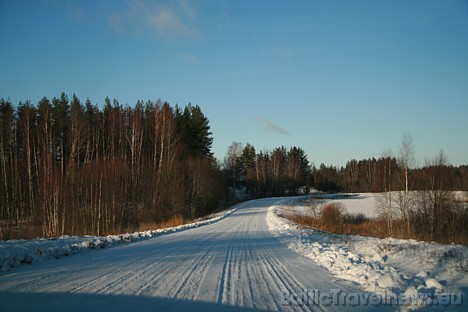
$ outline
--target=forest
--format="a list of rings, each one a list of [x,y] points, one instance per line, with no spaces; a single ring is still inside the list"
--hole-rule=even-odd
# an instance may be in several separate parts
[[[28,101],[14,105],[8,100],[0,99],[0,239],[43,237],[54,237],[64,235],[105,235],[154,228],[173,221],[179,223],[203,216],[226,207],[240,199],[303,194],[313,188],[326,192],[382,192],[403,191],[407,196],[409,191],[420,190],[444,193],[455,190],[468,190],[468,166],[452,167],[442,152],[420,168],[415,165],[410,142],[405,146],[409,149],[398,157],[386,155],[378,159],[351,160],[342,168],[321,164],[318,168],[311,164],[305,151],[299,147],[279,147],[258,152],[252,144],[231,143],[223,163],[217,161],[211,152],[213,139],[208,119],[199,106],[172,107],[168,102],[139,101],[132,107],[107,98],[101,107],[87,99],[84,103],[74,95],[70,99],[65,93],[50,100],[44,96],[36,105]],[[403,203],[400,215],[410,221],[409,211]],[[404,195],[400,202],[408,201]],[[440,214],[448,210],[440,208]]]
[[[102,109],[88,100],[82,103],[74,94],[70,100],[63,92],[60,97],[50,100],[44,97],[35,105],[28,101],[15,106],[8,100],[0,99],[0,162],[1,166],[0,191],[0,239],[23,237],[51,237],[63,235],[104,235],[139,229],[145,226],[149,227],[173,219],[193,219],[218,209],[225,199],[225,182],[221,171],[211,153],[212,137],[208,120],[198,106],[173,107],[160,101],[137,102],[134,107],[124,107],[115,100],[106,99]]]

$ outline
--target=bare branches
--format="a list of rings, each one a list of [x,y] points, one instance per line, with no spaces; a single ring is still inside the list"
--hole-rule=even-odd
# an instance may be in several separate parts
[[[134,108],[121,106],[116,100],[106,99],[102,110],[87,100],[84,106],[75,95],[70,102],[63,92],[59,98],[54,98],[52,102],[45,97],[35,107],[29,103],[19,105],[17,114],[11,103],[0,100],[0,239],[15,237],[90,234],[104,235],[127,230],[135,230],[143,222],[160,223],[177,215],[187,218],[210,212],[218,207],[225,193],[223,179],[219,169],[212,160],[211,147],[212,140],[208,122],[198,106],[189,106],[180,114],[167,103],[138,102]],[[24,224],[31,230],[28,235],[19,226]],[[190,186],[191,194],[185,191]]]

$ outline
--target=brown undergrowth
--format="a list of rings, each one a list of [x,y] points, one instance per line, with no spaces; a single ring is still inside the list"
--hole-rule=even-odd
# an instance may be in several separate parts
[[[296,212],[288,213],[287,218],[296,223],[306,227],[313,228],[328,232],[339,234],[369,236],[383,238],[388,236],[385,221],[373,220],[368,218],[361,214],[357,215],[345,214],[342,205],[335,203],[331,203],[322,207],[321,211],[316,215],[306,215]]]
[[[435,239],[428,234],[415,232],[410,235],[406,234],[404,230],[405,224],[400,220],[394,220],[392,224],[392,231],[389,230],[387,221],[378,218],[372,219],[367,217],[362,214],[354,215],[346,213],[342,204],[336,203],[329,203],[320,207],[316,206],[311,207],[311,212],[307,215],[290,208],[284,216],[293,222],[308,228],[312,228],[331,233],[347,235],[356,235],[381,238],[391,237],[402,239],[414,239],[422,241],[434,241],[439,243],[450,244],[452,243],[457,244],[468,245],[468,236],[462,232],[455,238],[446,238],[440,237]],[[414,224],[417,221],[413,220]]]
[[[138,229],[134,230],[137,232],[141,232],[144,231],[161,229],[164,228],[175,227],[181,225],[185,223],[185,221],[182,215],[178,214],[177,214],[167,220],[158,223],[156,222],[145,222],[139,225]]]

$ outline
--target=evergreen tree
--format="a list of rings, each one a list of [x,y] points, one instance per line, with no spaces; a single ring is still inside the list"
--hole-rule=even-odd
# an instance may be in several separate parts
[[[212,158],[213,155],[211,149],[213,140],[208,118],[204,115],[198,105],[194,106],[190,104],[184,108],[183,112],[178,108],[176,108],[176,120],[178,131],[183,139],[184,151],[184,155],[196,158],[201,157],[205,157]]]
[[[247,194],[255,194],[257,190],[256,188],[257,184],[256,167],[256,155],[255,148],[251,144],[247,143],[242,152],[242,160],[244,169],[243,173],[246,179],[246,190]]]

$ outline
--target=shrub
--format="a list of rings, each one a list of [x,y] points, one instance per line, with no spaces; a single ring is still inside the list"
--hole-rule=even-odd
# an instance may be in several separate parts
[[[320,217],[322,222],[327,225],[333,225],[342,224],[343,222],[344,208],[342,204],[338,203],[329,203],[322,208]]]

